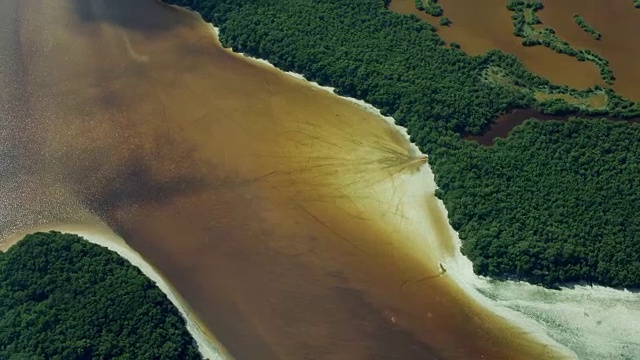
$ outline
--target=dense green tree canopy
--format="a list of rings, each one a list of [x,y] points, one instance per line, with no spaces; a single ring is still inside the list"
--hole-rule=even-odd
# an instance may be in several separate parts
[[[585,21],[583,17],[577,14],[573,14],[573,18],[574,22],[595,39],[597,40],[601,40],[601,33],[599,32],[593,27]]]
[[[439,5],[437,0],[415,0],[415,4],[418,9],[436,17],[442,16],[443,12],[443,8]]]
[[[454,163],[455,171],[445,178],[437,177],[448,207],[451,222],[465,241],[463,250],[474,262],[475,269],[480,273],[496,277],[509,277],[552,286],[568,282],[586,281],[618,286],[638,286],[640,277],[640,219],[637,215],[640,197],[640,124],[631,125],[603,120],[576,120],[567,122],[553,121],[545,122],[529,121],[513,130],[507,139],[498,139],[494,146],[486,148],[470,143],[466,149],[455,154],[448,162]]]
[[[640,213],[640,200],[635,193],[639,187],[638,127],[623,123],[613,124],[605,121],[533,122],[524,125],[508,139],[488,148],[463,140],[460,133],[482,133],[496,116],[515,108],[535,107],[547,113],[568,114],[573,112],[631,117],[640,115],[640,106],[615,94],[612,90],[595,87],[587,92],[556,85],[527,71],[515,57],[496,50],[472,58],[455,46],[447,47],[432,27],[413,16],[400,15],[387,10],[388,0],[166,0],[171,3],[196,9],[208,20],[220,27],[222,43],[238,51],[269,60],[279,68],[300,73],[309,79],[336,88],[338,93],[365,100],[390,115],[407,128],[412,139],[429,157],[453,227],[460,232],[464,252],[473,260],[477,273],[499,277],[514,277],[549,286],[564,282],[582,280],[606,285],[640,287],[640,227],[633,215]],[[583,99],[596,92],[607,96],[607,109],[586,109],[555,99],[536,102],[533,91],[567,94]],[[542,7],[539,2],[526,2],[534,9]],[[525,1],[511,1],[510,7],[522,5]]]
[[[186,323],[178,311],[162,292],[135,267],[113,252],[73,235],[52,232],[31,234],[4,253],[0,254],[0,359],[52,360],[57,359],[168,359],[201,359],[194,341],[186,329]]]

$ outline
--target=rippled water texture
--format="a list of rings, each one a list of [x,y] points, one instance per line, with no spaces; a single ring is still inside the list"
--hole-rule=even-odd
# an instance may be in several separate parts
[[[7,0],[0,3],[1,89],[0,150],[0,230],[3,236],[45,224],[69,222],[87,224],[104,221],[165,276],[236,359],[537,359],[558,357],[548,348],[480,307],[441,272],[438,262],[456,251],[446,219],[435,202],[432,176],[403,135],[394,127],[355,104],[292,77],[223,50],[212,35],[210,27],[191,14],[146,0]]]

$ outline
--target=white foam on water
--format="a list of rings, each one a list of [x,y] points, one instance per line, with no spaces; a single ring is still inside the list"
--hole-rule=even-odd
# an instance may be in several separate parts
[[[560,291],[546,289],[526,283],[513,281],[499,282],[482,279],[478,287],[484,294],[494,299],[500,305],[520,312],[544,325],[551,337],[573,349],[581,359],[640,359],[640,294],[626,291],[596,286],[576,286],[572,288],[564,288]]]

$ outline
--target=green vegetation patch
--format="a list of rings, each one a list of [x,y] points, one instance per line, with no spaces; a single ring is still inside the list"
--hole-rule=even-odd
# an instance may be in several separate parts
[[[438,4],[438,0],[415,0],[415,5],[418,10],[423,11],[432,16],[437,17],[442,16],[444,12],[442,7]]]
[[[595,40],[601,40],[601,33],[599,32],[585,21],[584,18],[577,14],[573,14],[573,19],[575,23],[587,33],[592,36]]]
[[[513,35],[523,38],[522,45],[527,46],[536,46],[541,45],[549,48],[560,54],[565,54],[574,57],[580,61],[587,61],[591,62],[598,67],[601,76],[605,83],[610,85],[614,83],[615,77],[608,61],[592,51],[588,49],[582,49],[578,50],[574,48],[567,42],[559,38],[551,27],[538,27],[542,23],[536,13],[543,8],[543,4],[538,0],[508,0],[507,9],[514,12],[512,19],[514,27]],[[583,23],[600,36],[596,31],[582,20]]]
[[[640,9],[640,0],[634,0],[634,7]]]
[[[438,24],[441,26],[449,26],[453,23],[452,22],[448,17],[444,16],[439,19]]]
[[[546,79],[529,72],[515,56],[506,54],[497,50],[491,50],[481,57],[487,66],[483,68],[482,77],[483,81],[503,86],[515,92],[531,93],[537,101],[532,105],[538,110],[546,114],[553,115],[579,114],[593,116],[607,116],[619,118],[631,118],[640,117],[640,105],[622,97],[609,88],[604,88],[598,85],[582,90],[573,89],[565,85],[560,86],[552,83]],[[593,98],[602,98],[600,105],[594,107]],[[566,101],[570,97],[573,101]]]
[[[187,331],[185,321],[178,311],[161,291],[135,267],[113,252],[73,235],[52,232],[30,234],[0,257],[0,359],[67,359],[201,359],[194,340]]]
[[[483,148],[473,143],[447,160],[455,171],[450,171],[446,177],[438,176],[440,193],[448,207],[452,226],[458,230],[464,242],[463,251],[473,261],[476,271],[493,277],[518,279],[553,286],[569,282],[583,281],[618,286],[638,287],[640,282],[640,219],[637,215],[640,209],[640,165],[640,124],[616,123],[604,120],[576,120],[566,122],[554,121],[545,122],[529,121],[513,130],[507,139],[497,139],[493,147]]]
[[[537,107],[544,112],[560,113],[571,111],[628,117],[640,115],[640,106],[615,94],[612,90],[595,87],[585,92],[556,85],[527,71],[515,56],[493,50],[482,56],[471,57],[453,46],[449,47],[437,36],[433,27],[414,16],[401,15],[387,10],[388,0],[285,0],[274,2],[255,0],[168,0],[173,4],[190,7],[200,11],[204,18],[220,27],[222,44],[237,51],[268,60],[280,69],[302,73],[307,79],[336,88],[336,93],[366,100],[407,128],[411,138],[429,158],[452,224],[461,234],[464,252],[470,256],[479,274],[506,277],[512,276],[549,286],[565,281],[584,280],[605,285],[640,286],[639,262],[629,257],[629,251],[636,251],[640,230],[631,216],[640,212],[640,201],[623,197],[638,189],[637,156],[637,128],[603,123],[594,129],[580,122],[529,124],[505,141],[488,148],[463,140],[460,133],[482,133],[497,116],[515,108]],[[554,98],[536,102],[538,94],[567,94],[575,98],[606,97],[605,108],[596,109]],[[622,214],[615,226],[600,232],[603,238],[593,238],[592,223],[603,208],[612,211],[606,222]],[[517,265],[520,257],[531,246],[535,247],[529,266]],[[565,226],[546,231],[545,215],[554,216],[552,225],[563,219]],[[624,173],[613,159],[625,155]],[[598,163],[599,157],[611,153],[616,155]],[[541,184],[560,186],[541,191]],[[620,192],[606,198],[603,193],[615,190]],[[572,145],[578,146],[575,154],[566,151]],[[533,211],[539,206],[553,212]],[[507,233],[510,237],[510,248],[506,248]],[[576,250],[570,244],[585,244]],[[512,247],[517,255],[506,254]],[[603,247],[614,243],[605,253]]]

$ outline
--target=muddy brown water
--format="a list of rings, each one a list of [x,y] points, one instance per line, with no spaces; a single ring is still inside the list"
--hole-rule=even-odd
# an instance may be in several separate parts
[[[538,13],[542,22],[554,29],[558,35],[576,47],[590,49],[608,60],[616,78],[614,89],[620,94],[636,101],[640,101],[640,44],[635,35],[640,33],[640,9],[633,8],[633,1],[617,1],[605,2],[594,0],[569,0],[565,1],[549,1],[544,3],[545,8]],[[574,13],[581,15],[585,20],[589,24],[602,34],[602,40],[598,41],[594,39],[573,22],[572,17]]]
[[[604,85],[600,77],[597,67],[590,62],[580,62],[574,58],[557,53],[543,46],[525,47],[521,45],[521,38],[513,36],[512,13],[506,9],[506,0],[496,0],[473,1],[467,0],[443,0],[439,2],[443,8],[446,16],[454,23],[449,27],[442,27],[437,24],[438,19],[416,9],[413,0],[392,0],[389,9],[404,14],[413,14],[437,27],[439,35],[446,41],[459,43],[462,49],[472,55],[478,55],[492,49],[499,49],[517,56],[527,69],[548,79],[557,84],[570,86],[581,89],[597,84]],[[577,48],[588,48],[602,56],[609,61],[617,79],[614,88],[619,93],[636,101],[640,101],[640,42],[634,40],[634,34],[640,33],[640,10],[634,9],[631,1],[618,1],[606,2],[594,0],[568,0],[566,1],[544,1],[545,8],[538,13],[544,25],[554,29],[560,38],[564,39]],[[584,17],[586,21],[603,34],[602,41],[596,41],[575,24],[572,18],[573,13],[577,13]]]
[[[248,61],[219,47],[208,26],[194,15],[147,0],[8,0],[0,3],[1,91],[0,146],[0,231],[2,236],[49,223],[104,221],[165,276],[236,359],[552,359],[561,357],[553,349],[479,306],[446,275],[438,277],[438,260],[455,251],[446,220],[439,211],[432,189],[416,180],[421,173],[415,152],[396,129],[360,107],[265,66]]]

